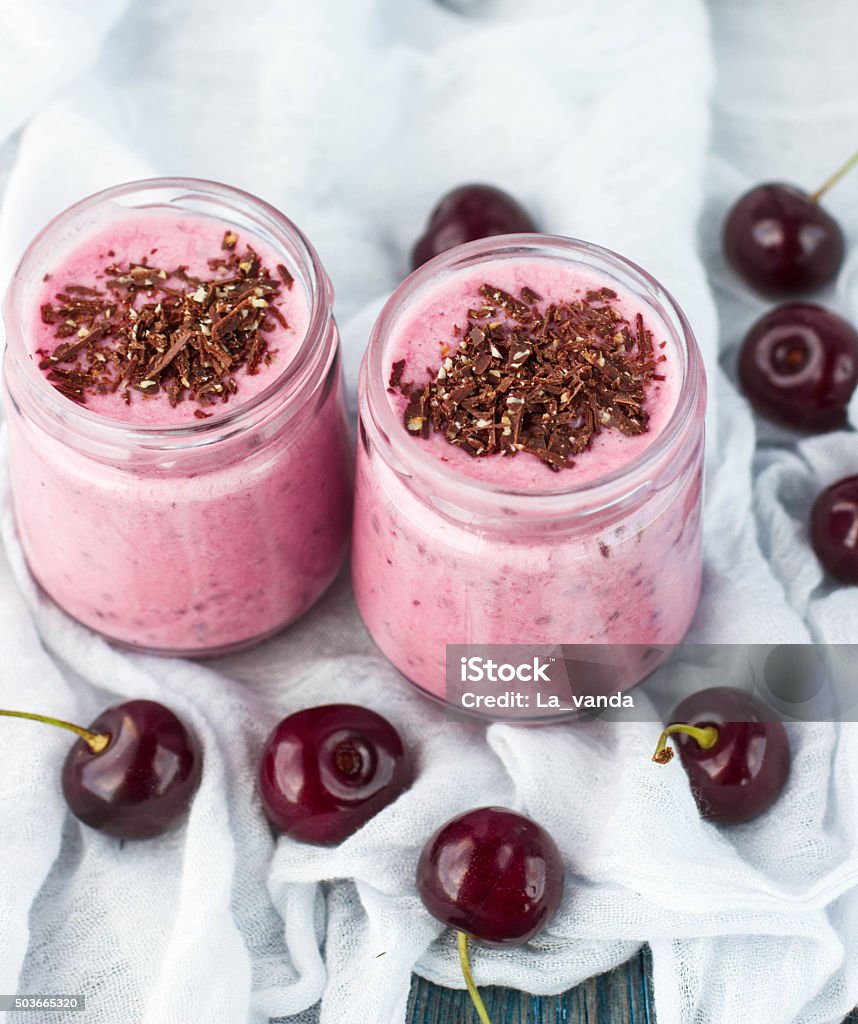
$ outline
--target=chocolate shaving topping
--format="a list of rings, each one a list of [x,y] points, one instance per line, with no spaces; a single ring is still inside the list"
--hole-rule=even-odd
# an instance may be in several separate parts
[[[455,339],[443,345],[441,366],[431,370],[425,386],[404,380],[405,360],[394,362],[388,387],[408,397],[403,421],[411,435],[426,438],[433,430],[472,456],[531,454],[556,472],[573,467],[575,456],[587,449],[602,430],[613,429],[632,437],[648,430],[649,415],[645,407],[648,384],[659,377],[655,372],[657,364],[652,336],[639,313],[631,324],[613,304],[618,295],[610,288],[588,291],[585,297],[539,307],[541,297],[529,287],[521,288],[520,299],[488,283],[478,289],[485,305],[469,310],[466,328],[454,331]]]
[[[128,403],[134,391],[150,396],[164,390],[172,406],[190,397],[203,407],[228,400],[239,387],[233,375],[240,369],[251,375],[274,357],[263,332],[289,326],[278,305],[284,286],[291,289],[294,279],[282,264],[274,277],[249,245],[240,254],[238,234],[227,229],[221,244],[222,254],[207,261],[213,276],[207,279],[190,275],[185,265],[169,270],[149,265],[148,257],[125,266],[114,262],[103,269],[104,289],[71,283],[56,293],[54,302],[41,305],[41,321],[52,328],[58,343],[51,351],[40,349],[40,367],[60,393],[83,404],[88,395],[120,391]],[[198,419],[211,415],[198,408],[194,414]]]
[[[394,390],[400,387],[404,370],[405,368],[406,362],[403,358],[402,360],[394,361],[389,381],[389,388]]]

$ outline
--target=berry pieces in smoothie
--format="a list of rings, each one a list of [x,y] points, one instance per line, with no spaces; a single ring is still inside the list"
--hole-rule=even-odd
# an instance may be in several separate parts
[[[172,407],[190,396],[201,407],[194,412],[199,419],[211,415],[201,408],[228,400],[240,387],[233,374],[240,369],[252,375],[275,356],[265,336],[279,327],[288,327],[277,300],[295,281],[283,265],[272,275],[250,244],[240,248],[237,233],[226,230],[220,252],[208,260],[209,277],[194,276],[182,265],[170,270],[149,264],[149,255],[123,265],[115,260],[102,270],[98,288],[77,283],[62,284],[53,301],[41,305],[41,322],[52,327],[58,343],[53,350],[39,349],[40,367],[54,386],[67,397],[85,405],[88,396],[120,392],[126,403],[132,402],[132,392],[151,398],[163,390]]]
[[[413,436],[427,438],[433,430],[471,456],[532,454],[555,472],[573,467],[574,457],[587,449],[602,430],[616,430],[630,437],[647,432],[649,420],[646,402],[648,384],[665,379],[657,370],[666,357],[656,352],[652,336],[639,313],[632,324],[614,304],[618,297],[609,287],[587,291],[583,297],[541,306],[541,297],[529,287],[521,288],[518,298],[488,283],[479,288],[482,306],[468,311],[465,330],[456,327],[456,336],[441,347],[442,364],[437,369],[427,368],[430,380],[423,386],[404,380],[405,360],[393,363],[389,386],[409,398],[403,415],[406,428]]]

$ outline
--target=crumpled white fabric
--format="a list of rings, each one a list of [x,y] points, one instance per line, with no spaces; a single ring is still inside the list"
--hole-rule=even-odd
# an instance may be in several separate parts
[[[461,986],[451,938],[422,910],[413,888],[413,867],[424,838],[449,815],[492,801],[525,810],[555,834],[569,867],[566,898],[551,927],[524,950],[474,951],[477,979],[552,994],[622,962],[647,941],[653,950],[655,998],[659,1023],[835,1024],[858,1000],[857,726],[790,725],[795,762],[787,790],[772,812],[729,832],[700,821],[682,772],[651,765],[652,725],[593,722],[539,729],[451,724],[377,656],[356,614],[345,577],[304,621],[258,649],[205,665],[122,654],[73,623],[35,591],[21,559],[4,494],[4,556],[0,565],[0,702],[86,721],[111,702],[133,696],[163,700],[191,722],[206,747],[204,781],[186,829],[159,842],[122,845],[81,827],[65,810],[56,782],[68,741],[61,733],[7,720],[0,749],[0,992],[85,992],[88,1022],[259,1024],[320,1004],[323,1024],[404,1022],[410,973]],[[858,67],[853,52],[858,16],[850,0],[711,0],[614,0],[608,5],[562,0],[337,0],[245,7],[214,0],[71,4],[60,0],[0,1],[0,284],[43,221],[82,195],[122,179],[165,173],[217,178],[251,190],[286,210],[312,237],[335,283],[350,386],[378,305],[407,271],[407,253],[435,199],[451,185],[482,178],[509,188],[529,206],[545,228],[606,244],[644,264],[672,290],[691,316],[709,368],[710,394],[704,595],[691,638],[700,642],[854,641],[858,592],[828,585],[808,548],[804,523],[818,488],[858,468],[858,444],[851,430],[803,440],[753,419],[734,386],[734,351],[747,325],[766,309],[724,266],[717,239],[724,210],[736,194],[764,178],[816,185],[858,140]],[[288,710],[343,698],[376,707],[395,721],[417,753],[420,774],[414,788],[339,848],[324,851],[269,836],[255,795],[255,761],[267,731]],[[858,318],[858,256],[823,300]],[[855,241],[858,179],[847,179],[826,201]]]

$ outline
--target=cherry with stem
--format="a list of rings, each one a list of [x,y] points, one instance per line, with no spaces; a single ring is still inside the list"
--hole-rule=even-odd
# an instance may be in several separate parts
[[[782,792],[790,770],[790,748],[786,732],[781,722],[774,718],[771,709],[756,697],[740,689],[728,687],[713,687],[692,695],[678,705],[659,739],[653,758],[656,763],[667,764],[674,756],[668,740],[673,738],[701,814],[706,819],[724,824],[736,824],[746,822],[760,815],[772,805]]]
[[[456,931],[459,956],[465,982],[482,1024],[490,1024],[489,1016],[475,983],[469,957],[470,938],[491,946],[521,946],[545,927],[558,907],[562,895],[564,874],[561,855],[553,839],[540,825],[515,811],[498,807],[483,807],[463,813],[447,822],[426,842],[417,865],[416,882],[420,898],[431,915]]]
[[[131,700],[107,709],[88,727],[46,715],[14,710],[0,710],[0,715],[45,724],[73,732],[78,738],[67,754],[62,773],[62,791],[68,807],[77,818],[92,828],[121,839],[141,839],[161,836],[180,824],[186,817],[201,779],[202,752],[195,736],[170,709],[156,702],[145,700]]]
[[[774,182],[757,186],[743,195],[730,210],[724,226],[723,245],[726,258],[745,281],[764,294],[785,296],[811,292],[832,281],[841,267],[845,253],[845,239],[839,224],[821,205],[820,199],[858,163],[856,152],[811,194],[790,184]]]

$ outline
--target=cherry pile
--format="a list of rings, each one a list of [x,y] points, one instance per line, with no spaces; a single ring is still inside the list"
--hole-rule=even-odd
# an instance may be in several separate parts
[[[427,912],[458,933],[459,958],[467,987],[482,1023],[492,1024],[472,975],[468,945],[470,938],[495,947],[526,944],[548,924],[560,904],[564,888],[564,866],[557,844],[537,822],[505,807],[480,807],[459,815],[442,825],[425,843],[416,866],[415,885]],[[340,843],[405,792],[414,780],[413,763],[396,729],[378,713],[354,704],[314,706],[291,714],[277,724],[265,744],[259,762],[259,792],[263,808],[273,827],[296,840],[318,844]],[[62,774],[63,792],[70,809],[87,825],[123,839],[152,839],[178,826],[187,816],[201,779],[202,751],[194,735],[171,710],[153,701],[135,700],[107,709],[87,728],[37,714],[3,710],[0,715],[36,720],[73,731],[78,737],[66,759]],[[767,714],[765,706],[741,691],[718,687],[690,697],[676,709],[674,720],[663,732],[654,759],[663,763],[673,756],[666,740],[673,736],[702,814],[724,824],[746,821],[768,808],[780,794],[789,771],[790,751],[784,728]]]
[[[748,397],[759,412],[803,430],[830,430],[845,423],[846,407],[858,380],[858,335],[848,323],[819,305],[795,302],[781,305],[758,321],[745,337],[739,360],[740,381]],[[723,244],[726,258],[749,285],[767,295],[800,297],[834,280],[843,262],[845,246],[842,230],[832,216],[820,206],[820,199],[858,160],[857,153],[814,193],[810,195],[788,184],[766,184],[753,189],[736,202],[724,223]]]
[[[778,306],[759,319],[746,334],[738,358],[738,377],[743,391],[758,412],[790,428],[813,432],[827,431],[847,426],[847,408],[858,383],[858,332],[849,322],[819,304],[793,300]],[[747,283],[765,295],[799,297],[834,281],[842,265],[845,253],[844,235],[836,220],[819,203],[825,192],[858,163],[857,152],[812,194],[787,184],[769,183],[750,190],[734,204],[724,223],[723,246],[726,258]],[[823,567],[840,583],[858,584],[858,523],[855,500],[855,477],[834,484],[819,496],[811,514],[810,532],[812,545]]]

